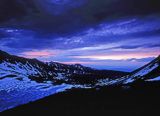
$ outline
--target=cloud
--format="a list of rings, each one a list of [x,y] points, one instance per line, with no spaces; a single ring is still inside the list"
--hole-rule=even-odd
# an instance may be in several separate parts
[[[160,48],[160,44],[155,44],[157,43],[151,44],[153,43],[143,44],[143,41],[142,44],[139,44],[135,45],[137,44],[133,45],[123,45],[118,47],[114,47],[110,49],[122,49],[120,50],[125,49],[129,49],[127,50],[131,49],[136,50],[134,49],[145,48]]]
[[[130,51],[124,50],[126,51],[120,50],[107,51],[99,52],[97,51],[96,53],[96,51],[92,53],[88,54],[83,54],[79,53],[79,55],[73,55],[69,56],[69,57],[77,59],[81,59],[96,60],[123,60],[134,59],[132,58],[137,59],[139,59],[151,57],[155,57],[159,55],[160,51],[159,49],[155,50],[157,49],[144,48],[146,49],[140,49],[142,50],[137,49],[137,50]]]
[[[15,0],[11,2],[10,0],[1,0],[0,9],[0,49],[4,50],[16,55],[33,58],[37,58],[44,61],[53,61],[51,60],[67,63],[74,63],[78,62],[87,65],[106,67],[101,65],[111,65],[110,61],[114,61],[115,68],[119,61],[125,64],[131,62],[130,64],[134,65],[133,61],[137,62],[141,65],[137,59],[141,59],[151,57],[156,57],[160,52],[160,13],[160,7],[159,0],[99,0],[50,0],[39,0],[29,1]]]
[[[23,52],[19,55],[25,57],[30,58],[47,58],[55,56],[57,53],[57,51],[51,50],[31,50],[33,51]]]
[[[91,27],[95,27],[99,24],[107,20],[113,20],[124,17],[144,16],[146,15],[155,14],[159,13],[160,9],[159,1],[157,0],[140,0],[142,1],[136,0],[103,0],[99,1],[95,0],[64,0],[60,1],[54,0],[42,0],[26,1],[16,0],[12,1],[8,0],[1,0],[0,15],[0,23],[3,21],[7,27],[17,27],[23,29],[27,29],[42,32],[46,34],[51,33],[49,34],[54,33],[58,35],[64,35],[71,34],[74,32],[78,32],[87,28]],[[5,6],[9,6],[10,7],[5,7]]]

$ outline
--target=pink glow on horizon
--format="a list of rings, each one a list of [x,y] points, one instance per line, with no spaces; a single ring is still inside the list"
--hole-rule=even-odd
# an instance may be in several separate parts
[[[41,51],[34,51],[24,52],[23,51],[22,56],[24,56],[28,58],[40,58],[41,57],[46,58],[50,57],[57,54],[56,53],[56,52],[48,50],[43,50]]]
[[[87,62],[75,61],[72,61],[68,62],[61,62],[59,63],[68,64],[94,64],[96,62]]]
[[[75,58],[86,59],[101,60],[125,60],[134,58],[138,59],[152,57],[157,57],[160,53],[158,52],[150,52],[146,53],[129,53],[123,54],[125,53],[121,54],[115,54],[111,55],[113,54],[109,55],[111,54],[103,55],[105,54],[101,55],[103,54],[94,55],[90,55],[86,56],[88,55],[84,56],[72,56]]]

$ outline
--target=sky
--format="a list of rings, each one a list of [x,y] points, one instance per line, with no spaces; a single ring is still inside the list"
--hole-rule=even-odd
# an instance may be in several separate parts
[[[28,58],[36,58],[44,62],[54,61],[69,64],[80,64],[98,69],[102,69],[126,71],[132,71],[140,67],[149,62],[159,55],[160,55],[160,5],[158,0],[32,0],[28,1],[24,0],[1,0],[0,7],[0,49],[10,53],[16,55]]]

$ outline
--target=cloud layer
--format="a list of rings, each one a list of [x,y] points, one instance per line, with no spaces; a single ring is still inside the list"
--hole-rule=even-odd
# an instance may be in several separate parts
[[[64,63],[79,63],[98,68],[126,70],[132,70],[148,62],[155,57],[160,54],[160,4],[158,4],[158,0],[103,0],[99,1],[95,0],[77,0],[76,2],[73,0],[45,0],[38,0],[28,1],[16,0],[12,1],[8,0],[2,0],[0,10],[0,49],[7,51],[13,54],[30,58],[37,58],[44,61],[56,61]]]

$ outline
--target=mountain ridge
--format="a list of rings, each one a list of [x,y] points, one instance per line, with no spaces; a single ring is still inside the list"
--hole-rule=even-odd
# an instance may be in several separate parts
[[[69,65],[56,62],[43,62],[36,59],[30,59],[17,56],[8,54],[7,52],[1,51],[0,52],[0,69],[2,70],[1,66],[2,67],[4,67],[10,71],[9,77],[10,76],[14,77],[16,76],[18,77],[21,72],[25,72],[21,74],[26,76],[33,81],[35,81],[39,83],[44,83],[50,81],[51,83],[58,84],[62,83],[73,84],[78,84],[95,87],[97,86],[101,86],[120,85],[134,83],[138,81],[142,81],[146,82],[151,80],[150,79],[154,80],[154,78],[156,78],[160,76],[159,72],[160,68],[160,55],[149,63],[145,65],[130,73],[118,71],[108,70],[98,70],[88,67],[86,67],[80,64],[75,64]],[[7,73],[5,76],[1,77],[2,78],[7,77]],[[13,72],[19,73],[18,74],[10,73]]]
[[[31,59],[20,57],[13,55],[11,55],[3,51],[0,51],[0,62],[3,67],[7,66],[7,69],[12,71],[23,70],[30,79],[38,82],[51,81],[56,82],[56,80],[59,84],[59,82],[64,83],[62,82],[71,83],[79,83],[77,84],[89,83],[94,80],[95,82],[97,79],[110,78],[117,78],[125,75],[129,73],[125,72],[108,70],[98,70],[88,67],[83,66],[79,64],[69,65],[55,62],[51,62],[47,63],[40,61],[36,59]],[[17,70],[16,69],[17,65],[18,66]],[[8,68],[9,67],[11,67],[11,69]],[[60,78],[58,77],[59,75],[60,77]],[[64,77],[63,79],[61,78]],[[85,74],[85,78],[84,76]],[[34,70],[36,71],[33,71]],[[31,73],[32,72],[34,73]]]
[[[160,76],[160,54],[159,56],[147,64],[143,66],[132,72],[130,73],[132,74],[128,75],[128,79],[126,79],[126,82],[123,82],[127,84],[127,83],[131,83],[137,81],[150,81],[148,80],[156,78]]]
[[[99,102],[102,103],[101,99],[103,98],[104,101],[107,98],[111,100],[107,100],[111,103],[112,99],[113,95],[115,100],[118,95],[125,103],[124,95],[122,93],[126,94],[126,91],[131,91],[139,97],[139,92],[145,93],[143,91],[152,91],[152,87],[157,91],[156,87],[159,87],[160,79],[160,56],[159,56],[149,63],[142,67],[130,73],[116,71],[106,70],[98,70],[83,66],[79,64],[69,65],[55,62],[45,63],[40,61],[36,59],[29,59],[9,54],[3,51],[0,51],[0,96],[2,96],[0,103],[0,112],[21,105],[34,101],[38,100],[37,102],[34,102],[35,104],[47,106],[49,108],[53,107],[53,104],[51,103],[47,105],[45,103],[49,101],[54,101],[55,96],[60,96],[56,93],[63,92],[59,95],[65,100],[63,97],[67,96],[71,96],[71,99],[68,99],[71,103],[74,96],[76,101],[73,105],[77,106],[75,105],[78,98],[80,98],[81,94],[85,96],[83,99],[91,102],[91,105],[97,97],[100,99]],[[91,97],[95,96],[92,102],[89,97],[88,99],[87,95]],[[132,98],[132,94],[129,94],[129,98],[125,97],[127,99]],[[59,99],[56,103],[61,101]],[[46,99],[47,96],[51,96]],[[34,110],[28,110],[32,112]],[[74,95],[69,95],[72,93]],[[105,95],[107,97],[104,99]],[[39,104],[38,102],[43,102]],[[33,107],[31,103],[31,108]],[[45,98],[40,100],[41,98]],[[126,103],[129,104],[129,102]],[[50,110],[47,111],[50,112]]]

